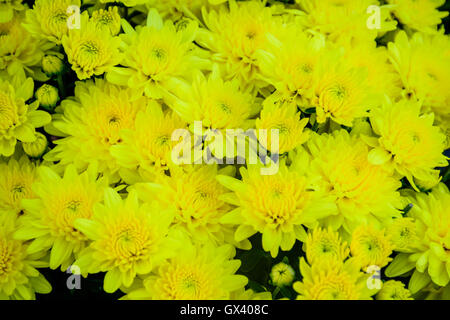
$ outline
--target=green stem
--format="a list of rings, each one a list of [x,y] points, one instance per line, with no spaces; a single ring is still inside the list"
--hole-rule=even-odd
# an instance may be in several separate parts
[[[62,101],[66,96],[66,94],[64,84],[62,78],[62,73],[60,73],[59,75],[58,73],[57,80],[56,78],[58,86],[61,98]]]

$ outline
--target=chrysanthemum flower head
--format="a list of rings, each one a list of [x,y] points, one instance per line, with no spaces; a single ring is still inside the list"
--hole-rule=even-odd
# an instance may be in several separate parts
[[[97,28],[95,22],[90,21],[87,12],[81,16],[81,25],[80,29],[71,29],[68,34],[63,36],[62,40],[62,44],[67,55],[69,63],[72,65],[72,68],[77,74],[78,79],[82,80],[87,79],[95,75],[101,75],[109,70],[121,62],[121,56],[119,52],[120,39],[111,35],[110,31],[105,28]]]
[[[31,255],[27,251],[28,244],[26,242],[14,239],[13,234],[17,227],[17,222],[15,216],[0,214],[0,300],[28,300],[35,299],[35,293],[45,294],[50,292],[52,288],[45,278],[36,268],[40,268],[47,267],[48,263],[44,261],[42,251]]]
[[[434,111],[439,121],[441,117],[449,119],[450,111],[448,107],[450,100],[450,36],[439,33],[431,35],[427,35],[420,32],[415,32],[409,40],[406,33],[402,31],[397,34],[394,42],[389,42],[388,47],[391,59],[401,78],[404,88],[405,96],[412,100],[417,99],[423,102],[424,111]]]
[[[407,215],[415,219],[418,232],[418,236],[421,240],[420,246],[414,250],[414,254],[410,255],[410,260],[415,262],[415,266],[418,272],[428,274],[433,282],[440,286],[446,286],[449,282],[450,278],[450,274],[449,270],[450,260],[449,252],[450,248],[450,193],[447,187],[443,183],[439,183],[428,195],[424,193],[417,193],[413,196],[408,198],[413,206]]]
[[[80,218],[75,221],[75,225],[91,242],[89,247],[82,251],[75,263],[80,269],[82,274],[102,272],[107,272],[104,281],[104,290],[109,293],[114,292],[122,286],[130,287],[137,275],[146,274],[172,254],[174,250],[167,238],[168,231],[174,215],[166,210],[162,210],[153,203],[140,204],[136,193],[131,192],[124,201],[119,194],[109,187],[105,192],[104,204],[99,204],[94,207],[94,214],[90,217]]]
[[[309,169],[309,175],[322,177],[317,183],[324,192],[334,196],[339,210],[339,215],[324,221],[326,225],[332,226],[335,230],[341,226],[347,229],[352,229],[364,221],[379,224],[380,220],[384,220],[400,215],[399,210],[402,206],[400,195],[396,190],[401,187],[401,183],[382,167],[371,164],[368,160],[369,149],[363,140],[356,134],[350,134],[345,130],[338,130],[330,134],[314,134],[306,144],[299,149],[297,153],[293,153],[293,166],[298,161],[302,163],[302,157],[309,157],[310,161]]]
[[[24,26],[35,38],[47,40],[57,44],[61,44],[62,37],[67,34],[69,30],[67,21],[70,15],[67,9],[71,6],[75,6],[80,7],[82,1],[78,0],[36,0],[33,9],[28,9],[26,12],[26,20]]]
[[[145,289],[137,290],[129,295],[137,299],[175,300],[216,300],[229,299],[233,292],[244,288],[248,281],[245,276],[235,274],[239,268],[241,263],[239,260],[234,260],[235,251],[233,247],[229,245],[225,245],[217,247],[211,244],[195,245],[185,242],[181,251],[162,265],[153,273],[144,280]]]
[[[325,47],[324,37],[317,36],[311,37],[306,33],[299,30],[298,26],[295,25],[285,29],[276,39],[274,36],[267,36],[269,42],[267,46],[257,51],[258,64],[261,70],[261,75],[267,83],[271,84],[277,89],[271,99],[293,101],[300,105],[305,101],[305,97],[310,97],[312,93],[313,76],[321,60]]]
[[[185,122],[179,118],[180,117],[170,110],[163,110],[161,106],[155,101],[150,101],[146,110],[140,112],[136,115],[135,128],[122,131],[122,143],[111,147],[111,154],[117,161],[120,166],[126,169],[138,169],[139,173],[147,177],[152,181],[155,175],[158,175],[168,170],[171,159],[171,153],[172,149],[178,142],[172,140],[172,134],[175,130],[186,128]]]
[[[294,290],[298,293],[297,299],[302,300],[363,300],[371,298],[366,287],[366,279],[363,273],[361,273],[357,264],[351,258],[345,262],[333,260],[322,262],[317,262],[309,266],[303,257],[300,260],[300,271],[303,277],[302,282],[295,282],[293,286]]]
[[[289,169],[285,164],[281,163],[278,172],[272,175],[261,175],[261,165],[249,165],[247,169],[241,168],[242,181],[226,176],[218,176],[219,182],[234,192],[226,200],[239,207],[231,211],[222,218],[223,223],[239,224],[234,237],[238,241],[248,238],[258,232],[262,233],[262,239],[263,249],[270,252],[273,257],[277,256],[279,249],[290,250],[297,239],[306,240],[306,234],[303,226],[313,226],[320,219],[336,213],[336,208],[331,199],[322,197],[311,189],[305,176]]]
[[[20,201],[25,198],[29,199],[34,197],[32,186],[37,177],[36,172],[36,168],[34,164],[30,162],[26,156],[22,156],[18,160],[13,157],[6,162],[0,162],[0,212],[5,212],[10,215],[16,216],[24,212]]]
[[[261,145],[268,150],[281,154],[291,151],[309,139],[309,131],[304,130],[309,120],[308,118],[300,119],[300,112],[297,111],[297,107],[295,103],[272,103],[268,101],[264,105],[259,117],[255,122],[258,134],[261,130],[265,130],[264,138],[260,140]],[[278,130],[278,145],[277,150],[272,150],[273,144],[271,130]]]
[[[387,265],[392,259],[389,257],[392,252],[393,246],[388,235],[386,235],[385,230],[378,230],[371,225],[365,226],[366,225],[361,225],[352,231],[352,237],[350,245],[351,254],[362,268],[364,270],[370,266],[376,266],[381,268]]]
[[[131,89],[119,87],[100,79],[94,81],[76,82],[75,96],[62,101],[61,106],[57,109],[58,113],[50,127],[45,128],[57,136],[63,136],[64,138],[54,141],[56,145],[44,158],[50,161],[59,161],[62,166],[73,162],[78,169],[84,169],[89,163],[99,161],[99,171],[111,176],[117,173],[120,167],[110,153],[111,146],[119,145],[123,142],[122,129],[134,129],[137,114],[147,108],[148,100]]]
[[[106,28],[110,32],[112,36],[116,36],[120,32],[121,26],[121,18],[118,12],[118,6],[110,6],[107,10],[101,9],[97,10],[92,13],[91,19],[95,24],[97,28],[101,29]]]
[[[192,21],[186,28],[178,31],[172,22],[168,20],[164,22],[156,10],[152,8],[149,12],[146,25],[135,29],[123,20],[122,25],[125,34],[120,35],[122,42],[121,48],[124,53],[124,58],[121,63],[122,67],[115,67],[105,77],[111,82],[117,84],[140,89],[150,98],[159,99],[164,97],[172,86],[171,80],[188,78],[194,70],[208,67],[209,62],[201,57],[203,54],[199,48],[194,47],[193,42],[197,29],[196,23]]]
[[[201,121],[204,129],[215,129],[223,130],[240,128],[245,129],[249,128],[255,122],[248,119],[257,114],[260,108],[258,104],[259,100],[254,98],[254,94],[242,88],[239,81],[235,79],[228,81],[224,81],[216,63],[210,75],[206,78],[201,71],[195,72],[193,82],[191,86],[187,86],[180,83],[177,90],[177,97],[169,104],[182,119],[191,124],[195,121]]]
[[[33,184],[32,189],[35,195],[35,199],[23,199],[22,204],[25,214],[19,218],[20,227],[15,234],[16,239],[32,240],[27,252],[32,253],[50,249],[50,268],[55,269],[61,266],[61,270],[65,271],[73,262],[78,252],[87,245],[88,239],[75,225],[75,219],[80,218],[90,218],[93,213],[94,204],[102,200],[103,191],[106,186],[106,179],[99,178],[95,166],[91,166],[79,175],[73,165],[68,165],[62,177],[49,167],[42,166],[37,169],[39,179]]]
[[[327,36],[331,41],[348,45],[365,42],[374,41],[377,36],[396,28],[396,21],[390,18],[390,12],[392,8],[388,6],[381,6],[379,1],[375,0],[296,0],[302,10],[308,13],[302,17],[307,28],[317,31]],[[380,15],[380,25],[368,28],[370,16],[368,9],[370,5],[378,7]]]
[[[164,208],[172,208],[175,214],[174,225],[185,231],[194,241],[203,242],[213,242],[221,246],[224,242],[240,245],[233,240],[233,229],[226,225],[220,223],[221,217],[231,209],[230,205],[220,198],[228,191],[216,179],[216,174],[229,174],[230,167],[218,170],[217,165],[193,165],[195,166],[179,168],[179,170],[171,169],[171,176],[161,176],[156,183],[147,183],[134,185],[139,192],[139,197],[145,201],[157,198]],[[243,245],[249,246],[248,241],[244,241]]]
[[[22,25],[23,21],[24,21],[23,14],[16,14],[15,17],[8,22],[4,23],[0,23],[0,41],[2,45],[0,47],[0,70],[6,70],[10,76],[14,76],[21,72],[25,71],[27,75],[34,76],[37,80],[38,72],[38,66],[43,56],[43,52],[47,47],[33,38]],[[42,77],[38,80],[45,81],[46,79]]]
[[[411,296],[411,292],[406,288],[405,287],[404,283],[394,280],[391,280],[384,282],[382,287],[380,291],[377,293],[376,298],[378,300],[414,300]]]
[[[21,0],[2,0],[0,3],[0,23],[4,23],[8,22],[13,19],[15,12],[24,10],[26,7],[23,5]]]
[[[314,229],[310,232],[309,232],[303,248],[306,253],[307,261],[311,264],[321,261],[335,260],[340,261],[344,261],[349,255],[350,251],[346,242],[342,240],[338,232],[331,229],[332,228],[324,229],[319,227]]]
[[[359,66],[344,58],[340,52],[331,50],[327,54],[321,62],[314,75],[313,94],[311,98],[311,103],[316,109],[318,123],[323,123],[329,118],[337,123],[352,127],[354,119],[367,116],[367,111],[376,106],[377,102],[377,96],[369,86],[367,69]]]
[[[395,104],[387,100],[383,108],[371,111],[370,120],[371,124],[376,137],[366,138],[366,142],[373,147],[368,156],[371,163],[386,167],[390,166],[395,169],[397,173],[407,178],[415,189],[414,179],[419,179],[425,181],[435,180],[436,176],[436,172],[435,167],[443,166],[447,166],[447,160],[443,153],[446,143],[446,136],[442,133],[440,128],[433,125],[435,116],[431,113],[427,114],[422,114],[420,110],[421,104],[403,99]]]
[[[260,86],[266,84],[258,76],[260,72],[256,57],[256,50],[263,49],[268,44],[267,33],[275,33],[282,28],[282,22],[280,17],[275,16],[274,7],[266,7],[265,1],[255,1],[237,2],[234,0],[229,0],[228,7],[224,6],[220,7],[217,11],[213,9],[209,11],[203,9],[203,18],[208,29],[200,29],[196,41],[203,46],[209,48],[213,53],[212,57],[213,61],[220,63],[226,79],[237,78],[246,82],[251,86],[255,85]]]
[[[37,100],[28,106],[25,102],[31,98],[33,94],[34,83],[31,78],[26,78],[23,73],[22,76],[16,76],[12,78],[5,78],[0,80],[0,155],[9,156],[13,154],[17,140],[24,142],[33,142],[36,138],[35,134],[35,129],[44,125],[50,122],[51,118],[49,114],[41,110],[37,110],[38,106]]]
[[[443,18],[447,17],[449,12],[436,10],[445,3],[445,0],[388,0],[387,3],[395,5],[392,10],[394,15],[398,18],[401,23],[414,30],[429,33],[437,32],[437,26],[441,24]]]
[[[418,237],[418,233],[416,229],[416,225],[414,219],[407,217],[400,217],[393,220],[389,225],[386,230],[386,234],[390,237],[391,242],[393,245],[393,250],[400,252],[413,252],[416,248],[420,242],[420,238]]]

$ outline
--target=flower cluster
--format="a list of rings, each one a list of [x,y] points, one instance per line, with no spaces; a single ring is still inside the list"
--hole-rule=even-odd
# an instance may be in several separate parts
[[[114,294],[123,299],[444,299],[450,297],[450,166],[450,43],[443,0],[302,0],[288,1],[266,0],[70,0],[0,1],[0,299],[34,299],[53,290],[45,276],[77,269],[85,284],[101,281],[104,294]]]

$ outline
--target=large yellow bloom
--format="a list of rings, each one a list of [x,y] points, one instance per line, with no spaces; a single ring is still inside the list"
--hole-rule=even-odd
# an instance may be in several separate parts
[[[203,54],[199,48],[194,46],[192,42],[197,31],[197,25],[193,22],[189,23],[185,28],[178,31],[171,21],[164,22],[155,9],[151,9],[148,14],[147,23],[144,27],[137,27],[135,31],[128,23],[122,22],[125,34],[120,35],[122,42],[121,47],[124,53],[124,58],[121,63],[122,67],[114,67],[105,77],[112,83],[140,89],[149,97],[157,99],[164,98],[173,86],[172,79],[189,79],[191,73],[196,69],[205,69],[209,64],[208,60],[201,58]]]
[[[12,76],[24,71],[29,75],[41,81],[45,81],[46,79],[43,74],[39,72],[38,67],[44,54],[43,51],[48,48],[41,42],[35,40],[21,24],[23,23],[23,14],[16,14],[16,16],[7,23],[0,23],[0,41],[2,44],[0,47],[0,70],[5,70]]]
[[[300,271],[303,277],[302,282],[295,282],[293,286],[294,290],[298,293],[297,299],[302,300],[365,300],[370,299],[370,294],[366,287],[366,278],[364,274],[360,272],[359,266],[351,258],[345,262],[335,260],[330,260],[313,263],[310,267],[302,256],[300,260]]]
[[[172,148],[178,143],[171,139],[173,132],[178,129],[186,128],[186,124],[174,113],[171,110],[163,111],[160,105],[155,101],[151,101],[145,111],[141,111],[136,115],[135,128],[123,130],[122,133],[123,140],[121,144],[117,144],[111,147],[111,153],[119,165],[125,169],[121,171],[122,178],[131,183],[141,180],[138,177],[135,181],[130,175],[141,174],[145,181],[153,181],[154,177],[168,170],[171,159],[171,154]]]
[[[57,145],[49,153],[45,155],[45,159],[51,161],[59,161],[59,165],[64,166],[73,162],[78,169],[84,169],[90,162],[99,161],[99,171],[111,175],[116,174],[120,167],[110,153],[111,146],[119,145],[123,142],[122,129],[134,129],[137,113],[146,109],[148,103],[147,99],[133,90],[112,85],[103,80],[97,79],[96,81],[76,82],[75,98],[70,98],[63,101],[57,111],[61,113],[56,114],[52,123],[53,128],[48,126],[47,130],[58,136],[66,137],[53,142]]]
[[[0,212],[5,212],[15,217],[23,213],[23,207],[21,204],[21,200],[25,198],[34,198],[34,194],[32,190],[32,185],[37,178],[35,165],[29,161],[26,156],[23,156],[18,160],[11,158],[6,162],[0,162]]]
[[[397,209],[403,208],[400,195],[396,190],[402,186],[400,182],[381,166],[372,165],[368,160],[369,149],[362,139],[356,134],[350,134],[344,130],[339,130],[329,134],[314,134],[308,142],[293,157],[293,166],[302,167],[302,159],[308,156],[310,161],[307,165],[312,178],[316,176],[322,177],[317,183],[323,191],[335,197],[340,214],[329,218],[324,221],[325,225],[332,226],[335,230],[341,226],[349,230],[363,222],[371,222],[379,225],[380,221],[387,220],[394,216],[399,216],[401,212]],[[299,165],[295,164],[299,160]]]
[[[33,92],[34,84],[32,78],[25,78],[25,75],[21,74],[23,76],[16,76],[11,79],[10,78],[0,79],[0,155],[10,156],[14,153],[14,149],[18,140],[24,142],[32,142],[36,140],[35,129],[44,125],[50,122],[51,118],[49,114],[41,110],[37,110],[38,106],[37,100],[28,106],[25,102],[33,96]]]
[[[111,32],[106,28],[97,28],[95,22],[89,21],[88,13],[81,15],[81,25],[80,29],[73,29],[68,32],[68,35],[64,35],[62,39],[62,44],[67,55],[69,63],[72,65],[72,69],[76,72],[78,79],[83,80],[91,77],[95,75],[98,76],[108,71],[114,66],[120,63],[121,57],[119,51],[120,39],[111,35]]]
[[[282,22],[280,17],[276,17],[274,7],[266,7],[264,1],[255,1],[237,2],[234,0],[230,0],[228,8],[224,6],[217,10],[203,11],[203,18],[208,29],[200,29],[196,39],[201,45],[213,51],[212,60],[219,63],[223,69],[223,73],[226,79],[237,78],[250,86],[264,86],[266,83],[259,78],[260,71],[256,57],[256,53],[258,49],[264,49],[269,42],[266,37],[268,33],[275,33],[282,28]]]
[[[420,110],[420,104],[413,101],[403,100],[393,104],[387,100],[383,108],[371,111],[370,120],[373,130],[377,137],[370,137],[363,139],[371,146],[375,148],[370,151],[368,156],[371,163],[387,167],[392,166],[401,177],[406,177],[415,189],[415,179],[431,183],[432,186],[436,184],[438,172],[435,168],[448,165],[447,159],[443,154],[446,144],[446,137],[441,131],[439,127],[433,125],[434,121],[434,116],[432,113],[428,114],[422,114]]]
[[[44,268],[49,265],[43,258],[44,252],[39,252],[32,254],[27,253],[28,244],[26,242],[14,239],[13,234],[17,227],[16,216],[0,215],[0,300],[28,300],[35,299],[35,293],[48,293],[52,290],[51,286],[40,272],[35,268]]]
[[[432,33],[437,31],[437,25],[441,24],[442,20],[441,19],[447,17],[449,12],[442,11],[438,11],[437,8],[442,6],[445,2],[445,0],[387,0],[388,3],[396,6],[393,9],[393,13],[403,25],[420,32]]]
[[[441,34],[427,35],[420,32],[415,32],[409,40],[405,32],[399,32],[395,39],[395,42],[389,42],[388,47],[391,59],[401,78],[404,88],[404,95],[410,99],[417,99],[423,102],[424,111],[434,111],[439,122],[447,122],[444,127],[448,127],[448,119],[450,116],[450,108],[447,107],[450,103],[450,36]]]
[[[22,199],[22,205],[25,210],[25,214],[19,218],[20,227],[15,234],[16,239],[32,240],[27,252],[32,253],[50,249],[50,268],[55,269],[61,266],[61,270],[65,271],[73,263],[78,253],[88,244],[88,238],[74,225],[76,218],[91,218],[94,205],[103,199],[103,191],[106,186],[106,179],[97,179],[98,174],[94,166],[89,167],[85,172],[78,174],[74,166],[68,165],[62,178],[50,168],[45,166],[38,167],[39,180],[33,184],[32,188],[35,194],[36,199]]]
[[[235,253],[233,246],[227,245],[217,247],[210,244],[200,245],[195,246],[187,242],[179,252],[174,257],[163,264],[153,273],[144,280],[144,289],[137,290],[129,294],[129,298],[138,299],[173,300],[216,300],[229,299],[233,292],[244,288],[248,281],[245,276],[235,274],[241,263],[239,260],[233,260]]]
[[[71,6],[76,6],[79,8],[81,4],[81,0],[36,0],[33,9],[28,9],[26,12],[26,19],[24,26],[35,38],[47,40],[60,45],[63,35],[67,34],[69,30],[67,23],[70,15],[67,10]]]
[[[316,225],[318,219],[324,218],[336,213],[336,207],[331,198],[325,198],[311,189],[306,177],[280,163],[279,171],[273,175],[261,175],[261,165],[249,165],[247,169],[241,168],[242,181],[226,176],[218,176],[219,181],[225,186],[234,192],[225,199],[238,207],[227,214],[222,218],[222,222],[239,225],[235,234],[235,240],[240,241],[248,238],[258,232],[262,233],[263,250],[270,251],[272,257],[276,257],[280,248],[285,251],[291,249],[297,239],[306,241],[306,234],[303,226],[312,227]]]
[[[82,251],[75,263],[80,269],[82,274],[102,272],[107,272],[104,281],[104,290],[109,293],[114,292],[122,286],[130,287],[138,274],[146,274],[173,254],[174,249],[170,247],[170,243],[167,239],[168,229],[174,216],[168,212],[148,203],[140,205],[136,193],[131,192],[125,201],[117,192],[111,189],[105,190],[104,204],[94,206],[94,215],[75,220],[75,225],[86,237],[92,241],[89,247]]]

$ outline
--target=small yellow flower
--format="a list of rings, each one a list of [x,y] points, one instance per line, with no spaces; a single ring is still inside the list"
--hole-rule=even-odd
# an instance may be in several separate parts
[[[420,242],[420,238],[418,236],[414,219],[407,217],[401,217],[393,220],[391,224],[387,228],[386,232],[388,236],[389,236],[394,247],[393,250],[400,252],[413,252],[414,250]]]
[[[352,255],[360,266],[365,270],[368,267],[373,265],[381,268],[387,265],[392,259],[389,257],[392,253],[393,246],[388,236],[386,235],[385,230],[377,230],[371,226],[367,226],[361,225],[353,231],[350,246],[350,250]]]
[[[353,260],[349,260],[345,263],[340,261],[332,260],[324,262],[318,262],[309,266],[303,257],[300,260],[300,271],[303,277],[302,282],[295,282],[293,285],[294,290],[298,293],[297,299],[302,300],[363,300],[370,299],[366,285],[366,278],[364,274],[360,272],[359,267],[355,264]]]
[[[48,84],[44,84],[38,89],[37,89],[35,94],[36,98],[39,102],[40,105],[44,108],[50,110],[54,108],[59,100],[58,89]]]
[[[106,28],[110,32],[112,36],[116,36],[120,31],[121,27],[120,20],[121,18],[118,12],[118,6],[111,6],[107,10],[101,9],[97,10],[92,13],[91,19],[94,23],[99,29]]]
[[[309,232],[307,239],[304,243],[304,250],[306,253],[307,261],[311,264],[321,261],[335,260],[340,261],[344,261],[349,255],[350,250],[349,249],[347,243],[342,241],[338,232],[334,231],[330,228],[326,229],[317,228]]]
[[[64,35],[62,39],[62,44],[67,55],[69,63],[72,65],[72,68],[77,74],[78,79],[82,80],[87,79],[95,75],[101,75],[109,70],[121,62],[121,56],[119,52],[120,38],[112,36],[109,30],[96,28],[95,23],[90,21],[87,13],[81,16],[81,25],[80,29],[73,29],[68,32],[68,35]]]
[[[46,136],[39,132],[36,132],[36,140],[32,142],[23,142],[22,145],[23,149],[26,154],[32,158],[38,158],[42,156],[46,151],[48,146],[48,142]]]
[[[389,280],[384,283],[380,291],[377,293],[376,298],[378,300],[413,300],[412,296],[411,298],[411,293],[405,286],[402,282],[394,280]]]
[[[233,260],[235,253],[233,246],[227,245],[216,247],[210,244],[206,244],[202,246],[194,246],[188,242],[183,245],[182,250],[169,260],[159,267],[157,271],[153,273],[144,280],[144,288],[129,295],[136,299],[175,300],[216,300],[229,299],[232,292],[244,288],[248,281],[245,276],[235,274],[241,264],[239,260]]]
[[[27,157],[24,156],[17,160],[13,157],[6,162],[0,162],[0,212],[7,212],[7,214],[16,216],[22,213],[23,215],[23,207],[21,203],[21,199],[30,199],[35,197],[32,187],[37,178],[35,165],[29,161]]]
[[[26,242],[14,239],[13,234],[17,227],[16,217],[0,214],[0,300],[30,300],[35,299],[35,292],[43,294],[49,293],[52,289],[50,284],[36,268],[43,268],[48,266],[43,257],[45,253],[39,252],[31,255],[27,251],[29,245]]]
[[[76,219],[75,225],[86,237],[92,241],[89,247],[82,251],[74,264],[78,266],[82,274],[102,272],[107,272],[104,281],[104,290],[109,293],[114,292],[122,286],[130,287],[137,275],[147,274],[167,258],[173,254],[173,248],[167,245],[167,238],[168,228],[173,218],[171,214],[151,204],[140,205],[136,194],[131,192],[124,201],[118,193],[109,188],[105,191],[104,204],[95,205],[93,216]]]
[[[42,60],[42,69],[48,76],[52,76],[60,74],[63,70],[64,68],[64,64],[63,62],[58,56],[54,55],[46,55]]]

